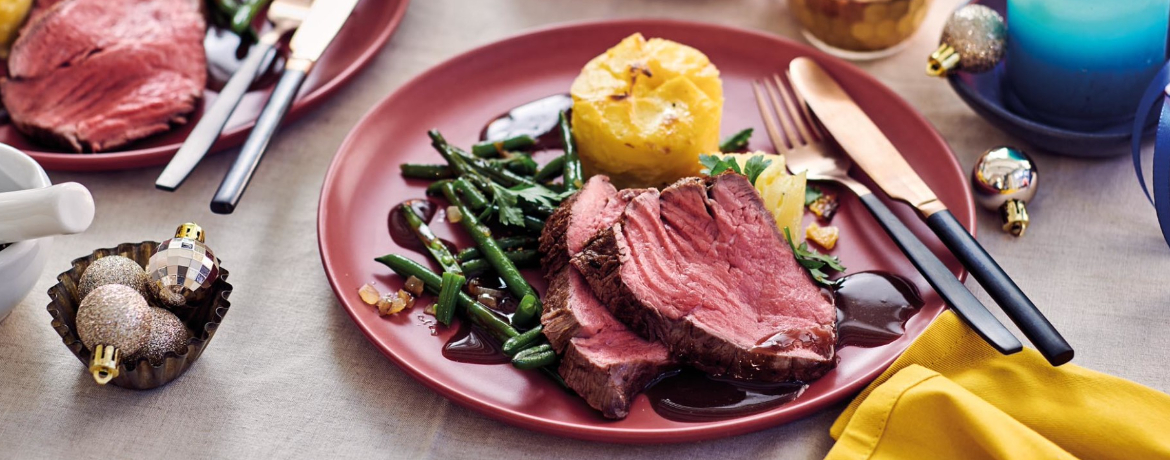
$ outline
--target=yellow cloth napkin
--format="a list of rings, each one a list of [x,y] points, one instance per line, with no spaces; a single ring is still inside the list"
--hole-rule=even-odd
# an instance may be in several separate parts
[[[1028,349],[1008,357],[998,354],[950,311],[944,312],[887,371],[860,393],[831,427],[830,433],[837,441],[826,459],[1118,459],[1170,459],[1170,395],[1122,379],[1069,364],[1053,368],[1036,350]]]

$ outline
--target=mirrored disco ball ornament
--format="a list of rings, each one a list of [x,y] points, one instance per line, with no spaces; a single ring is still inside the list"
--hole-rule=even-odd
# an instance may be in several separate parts
[[[219,267],[217,259],[211,249],[204,244],[204,234],[202,228],[194,223],[185,223],[178,227],[174,237],[160,243],[155,254],[150,259],[147,271],[152,281],[158,285],[158,301],[169,308],[176,308],[191,302],[202,300],[210,290],[211,286],[219,276]]]

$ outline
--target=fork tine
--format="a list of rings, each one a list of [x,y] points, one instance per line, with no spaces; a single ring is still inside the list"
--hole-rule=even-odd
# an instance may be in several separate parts
[[[786,153],[789,149],[789,143],[781,128],[773,114],[773,110],[769,108],[769,104],[759,82],[754,81],[752,85],[760,114],[764,121],[765,128],[769,138],[773,145],[777,153]],[[795,146],[795,143],[790,144]]]
[[[769,96],[773,108],[777,114],[781,128],[792,147],[795,148],[799,145],[805,145],[804,138],[799,137],[799,133],[789,112],[782,101],[785,97],[778,91],[783,91],[767,80],[765,80],[764,86]]]
[[[773,74],[772,78],[777,88],[788,118],[798,133],[805,144],[816,142],[812,137],[808,128],[808,124],[803,120],[799,111],[794,103],[795,96],[792,95],[796,92],[791,89],[786,80],[786,79],[777,74]]]
[[[785,70],[786,79],[789,83],[789,87],[796,103],[799,107],[802,116],[806,126],[819,141],[826,141],[828,137],[810,111],[806,102],[801,94],[790,84],[791,80],[790,71]]]

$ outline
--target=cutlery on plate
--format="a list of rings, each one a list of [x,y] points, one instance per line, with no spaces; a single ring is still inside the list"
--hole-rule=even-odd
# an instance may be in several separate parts
[[[49,236],[80,233],[86,230],[91,223],[95,212],[94,200],[87,188],[75,182],[68,182],[41,188],[0,193],[0,244],[29,240]]]
[[[234,163],[225,176],[211,203],[211,211],[224,215],[233,212],[257,167],[271,140],[289,109],[308,73],[335,37],[352,12],[358,0],[315,0],[309,9],[304,20],[294,34],[289,46],[291,53],[281,77],[272,92],[268,101]]]
[[[987,342],[1003,354],[1011,354],[1022,350],[1022,344],[1003,324],[999,322],[949,270],[867,187],[848,175],[851,164],[850,160],[837,152],[827,141],[827,137],[814,122],[799,94],[791,90],[780,76],[774,75],[769,79],[752,83],[756,101],[768,135],[777,152],[783,154],[788,169],[794,172],[805,171],[809,180],[836,182],[856,194],[912,263],[947,303]]]
[[[1052,365],[1064,364],[1072,359],[1075,351],[1012,280],[943,204],[882,132],[848,94],[812,59],[801,57],[793,60],[789,67],[793,87],[806,101],[811,111],[842,148],[890,198],[905,202],[916,208],[931,229],[957,257],[1009,317]]]
[[[156,188],[173,192],[179,187],[216,142],[238,104],[260,72],[264,64],[274,59],[279,41],[288,33],[300,26],[307,14],[312,0],[274,0],[269,7],[266,18],[274,25],[272,29],[262,35],[256,44],[252,46],[241,65],[218,94],[211,106],[202,116],[188,137],[156,181]]]

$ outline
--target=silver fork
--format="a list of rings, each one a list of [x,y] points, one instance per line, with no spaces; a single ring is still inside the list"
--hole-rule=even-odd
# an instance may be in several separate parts
[[[978,316],[983,327],[995,330],[978,330],[981,335],[997,337],[1014,345],[1005,350],[1005,354],[1019,351],[1022,345],[971,293],[929,249],[867,187],[848,175],[852,161],[827,142],[828,136],[817,124],[803,99],[782,76],[772,74],[771,78],[752,83],[757,103],[769,137],[778,153],[784,154],[787,167],[792,172],[806,171],[809,180],[836,182],[855,193],[911,262],[947,303],[970,323]]]

